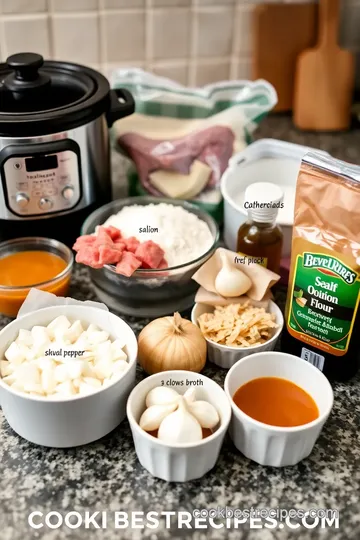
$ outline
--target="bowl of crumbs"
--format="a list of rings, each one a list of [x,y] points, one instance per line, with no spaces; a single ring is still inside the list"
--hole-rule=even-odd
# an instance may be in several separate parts
[[[255,353],[274,350],[283,327],[284,321],[281,310],[271,299],[266,307],[260,307],[250,300],[246,300],[245,302],[220,306],[214,306],[198,303],[194,305],[191,316],[192,322],[199,327],[207,342],[208,357],[211,362],[225,369],[231,368],[238,360]]]
[[[101,308],[77,305],[64,305],[43,308],[16,319],[0,331],[0,401],[6,421],[17,434],[33,443],[44,446],[62,448],[83,445],[99,439],[117,427],[125,417],[127,399],[135,383],[137,352],[137,342],[135,334],[125,322],[115,315]]]
[[[195,205],[184,201],[143,196],[114,201],[94,211],[84,222],[81,233],[73,248],[76,252],[76,261],[88,266],[92,282],[99,299],[115,311],[131,316],[142,317],[157,317],[190,308],[193,304],[198,284],[190,278],[215,251],[219,237],[218,226],[212,217]]]

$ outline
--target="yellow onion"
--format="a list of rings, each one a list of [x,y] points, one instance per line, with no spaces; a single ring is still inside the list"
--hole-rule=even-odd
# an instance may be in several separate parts
[[[169,370],[186,370],[196,372],[200,372],[205,365],[207,348],[206,341],[198,327],[191,322],[181,317],[179,313],[175,313],[174,316],[170,316],[156,319],[145,326],[139,335],[138,340],[138,355],[139,363],[148,374],[152,374]]]

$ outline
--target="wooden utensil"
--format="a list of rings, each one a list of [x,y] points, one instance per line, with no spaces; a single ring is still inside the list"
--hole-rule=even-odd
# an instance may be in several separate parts
[[[355,72],[355,62],[354,55],[338,46],[337,42],[339,23],[339,0],[320,0],[319,9],[319,41],[315,48],[305,51],[299,55],[296,70],[294,97],[294,123],[299,129],[321,131],[334,131],[348,129],[351,117],[350,113],[354,84]]]
[[[254,80],[262,78],[270,82],[275,88],[278,94],[278,103],[274,110],[279,111],[287,111],[292,109],[296,60],[300,52],[315,45],[317,34],[317,8],[315,3],[295,4],[273,3],[255,6],[253,16],[253,47],[252,76]]]

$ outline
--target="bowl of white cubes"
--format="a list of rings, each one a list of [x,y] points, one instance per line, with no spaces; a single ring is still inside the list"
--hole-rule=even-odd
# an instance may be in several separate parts
[[[72,447],[90,443],[101,438],[117,427],[125,417],[127,399],[135,383],[137,355],[137,341],[134,332],[122,319],[104,309],[78,305],[67,305],[43,308],[16,319],[0,331],[0,404],[7,422],[16,433],[33,443],[44,446],[60,448]]]

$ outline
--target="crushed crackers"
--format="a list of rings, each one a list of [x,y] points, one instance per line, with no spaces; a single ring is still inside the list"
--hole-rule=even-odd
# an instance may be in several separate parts
[[[217,306],[213,313],[205,313],[199,317],[198,323],[204,337],[219,344],[236,347],[249,347],[264,343],[273,336],[273,329],[278,328],[275,315],[267,312],[264,308],[254,307],[249,300],[243,304],[232,304],[225,306]]]

